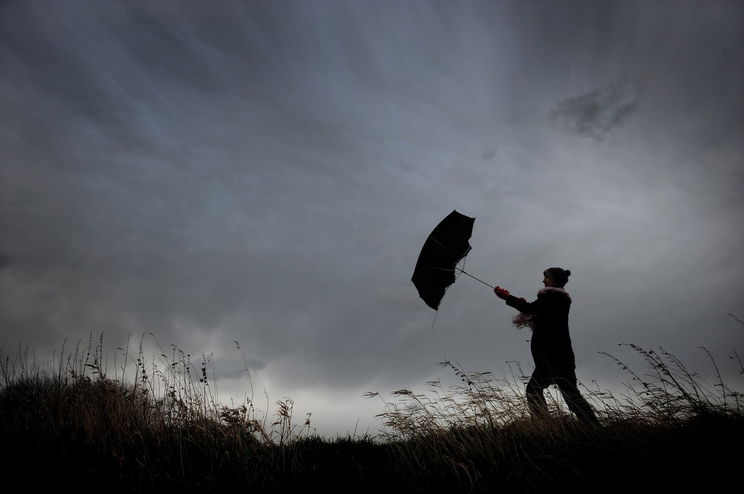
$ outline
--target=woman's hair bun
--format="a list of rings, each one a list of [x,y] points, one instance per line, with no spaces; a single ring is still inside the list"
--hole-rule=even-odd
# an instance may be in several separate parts
[[[567,277],[571,275],[571,271],[567,269],[565,270],[565,274]]]

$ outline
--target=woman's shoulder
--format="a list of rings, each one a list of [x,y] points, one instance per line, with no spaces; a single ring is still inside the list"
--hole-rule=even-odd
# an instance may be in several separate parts
[[[571,302],[571,298],[569,294],[565,290],[561,288],[551,287],[547,287],[542,289],[538,293],[538,299],[542,298],[547,300],[562,301],[566,301]]]

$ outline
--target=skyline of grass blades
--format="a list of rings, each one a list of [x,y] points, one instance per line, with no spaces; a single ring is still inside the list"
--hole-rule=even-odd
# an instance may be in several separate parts
[[[677,420],[686,420],[705,413],[716,413],[741,415],[744,404],[744,394],[729,388],[724,382],[713,357],[705,347],[700,347],[711,359],[718,381],[710,384],[698,374],[689,370],[677,357],[663,349],[647,350],[633,344],[619,344],[631,349],[644,358],[650,369],[643,375],[637,374],[617,357],[607,352],[599,352],[614,361],[632,380],[625,384],[626,392],[618,396],[608,390],[588,387],[580,383],[603,423],[631,419],[655,424]],[[515,421],[529,419],[523,388],[529,378],[517,364],[519,375],[512,373],[512,379],[495,379],[490,372],[467,372],[457,363],[445,361],[439,365],[451,370],[461,383],[445,389],[439,379],[428,383],[429,393],[417,393],[408,389],[395,390],[390,394],[397,401],[385,400],[379,392],[370,392],[365,395],[370,398],[380,397],[386,410],[379,415],[393,432],[387,436],[413,437],[433,431],[441,431],[460,426],[489,427],[505,426]],[[547,394],[552,416],[571,416],[561,395],[551,386]],[[739,359],[739,372],[744,375],[744,367]]]
[[[687,368],[679,358],[662,348],[648,349],[632,344],[621,344],[647,366],[637,371],[616,355],[602,353],[629,378],[620,394],[601,388],[598,383],[583,387],[603,426],[586,428],[573,419],[559,393],[548,390],[551,419],[530,419],[524,397],[525,373],[518,362],[508,362],[510,378],[496,379],[491,372],[468,371],[454,361],[439,363],[455,384],[447,385],[441,377],[427,383],[425,393],[403,388],[387,392],[370,391],[363,396],[382,401],[379,435],[320,437],[312,426],[309,413],[302,421],[294,417],[294,402],[290,397],[274,401],[273,410],[255,404],[251,378],[244,401],[227,405],[219,402],[213,362],[203,354],[196,359],[174,345],[148,363],[141,338],[135,355],[129,355],[128,347],[118,348],[112,360],[103,350],[103,333],[95,340],[92,333],[87,343],[64,349],[43,361],[21,346],[14,358],[0,349],[0,436],[4,445],[3,463],[8,473],[29,475],[33,482],[68,484],[114,481],[113,491],[137,492],[176,487],[184,491],[214,492],[229,488],[250,487],[255,492],[284,492],[293,488],[315,486],[329,490],[401,488],[419,492],[485,492],[497,487],[513,492],[547,492],[551,486],[588,488],[593,482],[608,481],[619,490],[632,485],[634,476],[668,487],[682,480],[667,479],[663,470],[683,467],[699,473],[695,482],[710,478],[737,457],[723,454],[724,446],[740,446],[744,437],[743,394],[725,382],[714,356],[703,346],[714,372],[712,381]],[[743,375],[744,367],[735,349],[729,359]],[[41,468],[50,475],[31,475]]]

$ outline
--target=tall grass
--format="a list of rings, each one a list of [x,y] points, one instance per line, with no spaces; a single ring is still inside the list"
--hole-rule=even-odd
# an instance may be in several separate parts
[[[618,492],[640,488],[646,490],[725,486],[737,470],[744,438],[743,394],[726,386],[710,352],[703,348],[715,371],[716,381],[710,384],[698,374],[689,370],[678,358],[661,348],[654,350],[623,344],[642,358],[649,368],[640,375],[617,357],[606,353],[630,378],[623,393],[616,395],[608,390],[582,388],[603,424],[599,427],[584,426],[573,418],[557,392],[550,393],[551,418],[530,418],[524,396],[524,385],[528,379],[516,362],[510,363],[511,378],[496,379],[488,372],[468,372],[452,361],[440,362],[457,377],[457,384],[445,388],[440,380],[429,382],[427,391],[418,393],[408,389],[394,390],[388,400],[375,391],[366,395],[382,401],[383,411],[379,416],[387,427],[386,440],[396,447],[397,463],[406,469],[405,476],[414,485],[445,485],[458,491],[553,492],[563,489]],[[739,374],[744,374],[744,368],[735,351]]]
[[[705,415],[741,416],[744,403],[744,394],[729,388],[724,382],[714,358],[705,347],[700,348],[708,357],[715,372],[716,382],[710,384],[697,373],[690,370],[674,355],[663,349],[645,349],[633,344],[619,344],[631,349],[643,358],[649,369],[641,376],[616,356],[606,352],[599,352],[609,358],[628,375],[631,381],[624,384],[626,391],[618,396],[611,391],[581,385],[583,392],[595,409],[602,423],[606,424],[631,421],[657,425],[682,421]],[[429,382],[427,391],[420,394],[406,388],[391,392],[393,400],[386,400],[377,392],[370,392],[365,395],[370,398],[380,397],[385,410],[379,415],[388,429],[385,435],[390,438],[412,438],[464,427],[502,427],[530,419],[524,395],[524,388],[528,379],[518,362],[508,362],[511,373],[510,379],[495,379],[491,372],[468,372],[456,363],[445,361],[439,365],[450,370],[459,382],[455,385],[445,388],[439,379]],[[549,407],[555,417],[569,418],[566,405],[555,392],[549,394]],[[744,366],[734,350],[740,374],[744,374]],[[543,426],[555,422],[550,420],[545,424],[535,424]]]
[[[25,348],[13,356],[0,353],[0,433],[3,445],[12,447],[4,451],[4,465],[14,465],[8,471],[26,471],[43,462],[42,477],[31,475],[32,481],[48,482],[48,470],[61,478],[80,476],[111,482],[124,490],[173,486],[211,489],[243,483],[271,486],[287,467],[288,459],[283,445],[310,437],[310,423],[308,419],[300,427],[292,421],[292,399],[277,400],[274,416],[259,413],[250,394],[240,404],[229,406],[217,402],[213,391],[207,359],[203,354],[195,367],[191,355],[171,345],[169,354],[161,352],[159,362],[147,362],[141,339],[135,356],[120,347],[120,362],[113,365],[114,373],[110,374],[104,355],[102,334],[96,343],[91,336],[87,346],[80,344],[44,363],[37,361]]]
[[[429,382],[427,391],[418,393],[408,389],[395,390],[387,400],[378,392],[367,393],[368,397],[381,400],[384,410],[378,415],[387,427],[385,435],[388,443],[396,446],[397,463],[407,467],[406,478],[413,479],[413,485],[444,484],[462,491],[488,491],[498,488],[511,492],[552,492],[562,488],[583,491],[624,491],[628,489],[663,489],[723,486],[732,479],[740,455],[726,452],[742,448],[744,436],[743,394],[730,388],[723,380],[717,364],[707,349],[700,348],[709,357],[716,380],[711,383],[685,366],[677,357],[663,349],[645,349],[633,344],[621,344],[643,359],[647,366],[646,372],[639,374],[614,355],[603,353],[631,378],[622,394],[583,386],[583,392],[595,409],[602,425],[598,427],[582,425],[568,412],[565,404],[555,390],[550,395],[551,417],[530,418],[524,395],[524,385],[528,379],[517,362],[510,362],[511,377],[497,380],[488,372],[469,372],[451,361],[440,362],[457,378],[457,384],[445,388],[440,380]],[[744,367],[734,349],[731,359],[737,361],[739,374],[744,374]]]
[[[744,431],[742,394],[725,384],[713,355],[702,349],[710,360],[714,378],[710,383],[664,349],[646,349],[630,344],[621,346],[641,358],[647,368],[640,374],[615,355],[605,354],[630,380],[617,395],[595,384],[582,390],[592,403],[603,425],[587,428],[572,418],[558,394],[550,392],[551,419],[531,419],[524,398],[525,374],[517,362],[509,363],[510,377],[498,379],[488,372],[471,372],[450,361],[440,363],[456,382],[447,386],[439,379],[428,383],[425,393],[402,388],[387,394],[371,391],[367,396],[381,401],[381,433],[375,437],[318,438],[308,419],[295,423],[291,399],[277,400],[272,416],[255,405],[251,380],[244,401],[227,407],[216,399],[214,372],[206,355],[196,359],[172,345],[156,362],[146,362],[141,339],[133,356],[127,347],[118,349],[111,363],[104,353],[102,336],[61,352],[50,361],[38,362],[24,349],[12,357],[0,352],[0,434],[6,478],[16,476],[32,487],[101,486],[109,491],[143,492],[161,489],[201,492],[213,492],[239,488],[257,492],[286,492],[298,489],[322,488],[327,491],[496,492],[553,492],[560,489],[618,491],[641,487],[665,489],[717,484],[735,467],[736,457],[723,453],[723,446],[741,448]],[[736,351],[730,359],[744,372]]]
[[[307,420],[301,430],[292,420],[292,399],[276,401],[276,420],[269,423],[268,410],[261,416],[254,401],[253,386],[249,376],[250,389],[243,402],[232,406],[223,405],[216,399],[209,370],[209,359],[202,353],[195,366],[192,355],[171,344],[167,354],[160,348],[159,361],[148,361],[144,349],[144,336],[139,341],[136,354],[130,355],[129,344],[115,352],[113,365],[109,366],[103,350],[103,334],[94,342],[92,334],[85,347],[80,341],[72,351],[65,351],[65,343],[60,354],[45,365],[29,355],[28,349],[22,349],[14,358],[1,352],[0,375],[3,392],[9,393],[18,388],[33,387],[65,390],[72,389],[81,394],[85,388],[95,393],[107,389],[131,405],[125,412],[133,413],[151,427],[179,426],[197,423],[213,422],[245,431],[257,442],[282,444],[293,436],[309,432],[310,424]]]

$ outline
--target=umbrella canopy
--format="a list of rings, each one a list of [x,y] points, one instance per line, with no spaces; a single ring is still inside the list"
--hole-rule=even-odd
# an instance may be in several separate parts
[[[447,288],[455,282],[455,267],[470,251],[471,247],[468,241],[471,237],[475,218],[468,217],[454,210],[435,227],[426,240],[421,251],[412,277],[412,281],[416,287],[420,296],[429,307],[437,310]]]

